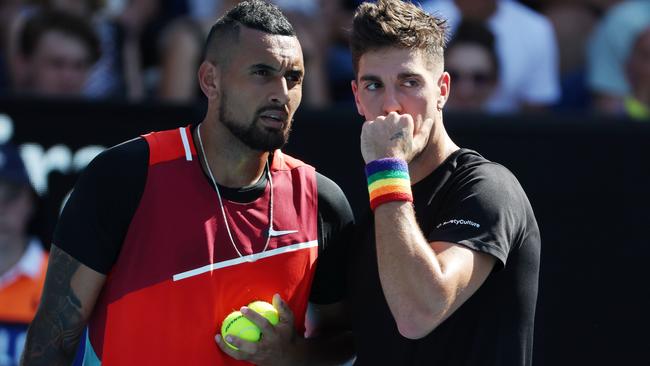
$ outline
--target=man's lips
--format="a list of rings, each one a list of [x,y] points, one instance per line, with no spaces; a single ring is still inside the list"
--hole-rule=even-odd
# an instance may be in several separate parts
[[[260,113],[260,119],[263,123],[269,127],[276,128],[281,128],[286,125],[288,119],[288,115],[285,111],[274,109],[270,110],[267,110]]]

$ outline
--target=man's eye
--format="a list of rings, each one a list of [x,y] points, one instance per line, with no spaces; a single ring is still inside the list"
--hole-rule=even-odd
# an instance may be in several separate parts
[[[300,83],[302,80],[302,76],[299,74],[290,74],[286,76],[286,80],[292,83]]]
[[[380,83],[373,82],[375,83],[368,83],[365,88],[368,90],[373,91],[379,89],[381,87]]]
[[[403,83],[404,86],[409,87],[414,87],[419,85],[417,81],[418,80],[408,79],[410,80],[405,80]]]
[[[259,70],[255,70],[253,73],[254,75],[261,76],[265,77],[270,75],[269,71],[267,70],[261,69]]]

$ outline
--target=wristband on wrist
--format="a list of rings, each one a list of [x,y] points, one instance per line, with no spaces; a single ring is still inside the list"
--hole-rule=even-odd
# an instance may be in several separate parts
[[[368,183],[368,189],[370,197],[370,205],[372,210],[384,203],[394,201],[406,201],[413,202],[408,166],[405,160],[394,158],[385,158],[372,161],[366,165],[365,170]]]

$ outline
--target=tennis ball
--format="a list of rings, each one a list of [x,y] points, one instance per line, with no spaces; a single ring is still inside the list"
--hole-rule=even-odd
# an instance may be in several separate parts
[[[274,308],[272,304],[264,301],[254,301],[248,305],[248,307],[261,315],[268,320],[271,324],[275,326],[279,320],[279,316],[278,311]]]
[[[251,321],[246,318],[240,311],[234,311],[227,316],[222,323],[221,332],[223,338],[226,344],[235,350],[239,349],[226,341],[226,336],[229,335],[235,336],[247,341],[256,342],[261,338],[261,331],[259,327]],[[269,303],[262,301],[255,301],[248,305],[249,308],[266,318],[272,325],[276,325],[279,320],[279,316],[277,310]]]
[[[239,349],[226,341],[226,336],[229,335],[235,336],[245,340],[254,342],[259,341],[261,334],[259,327],[243,316],[243,314],[239,311],[234,311],[227,316],[222,323],[221,332],[223,338],[227,345],[235,350]]]

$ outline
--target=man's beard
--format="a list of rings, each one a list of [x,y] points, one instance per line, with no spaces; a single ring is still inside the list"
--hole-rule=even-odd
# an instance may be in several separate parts
[[[271,106],[264,107],[256,111],[252,121],[247,124],[239,123],[230,117],[230,112],[226,109],[227,101],[227,94],[224,92],[221,97],[219,108],[219,119],[230,131],[235,136],[242,142],[253,150],[264,151],[273,151],[282,147],[287,143],[290,131],[291,124],[289,120],[286,127],[281,130],[270,130],[259,126],[258,121],[262,112],[275,109],[284,110],[279,107],[275,108]]]

